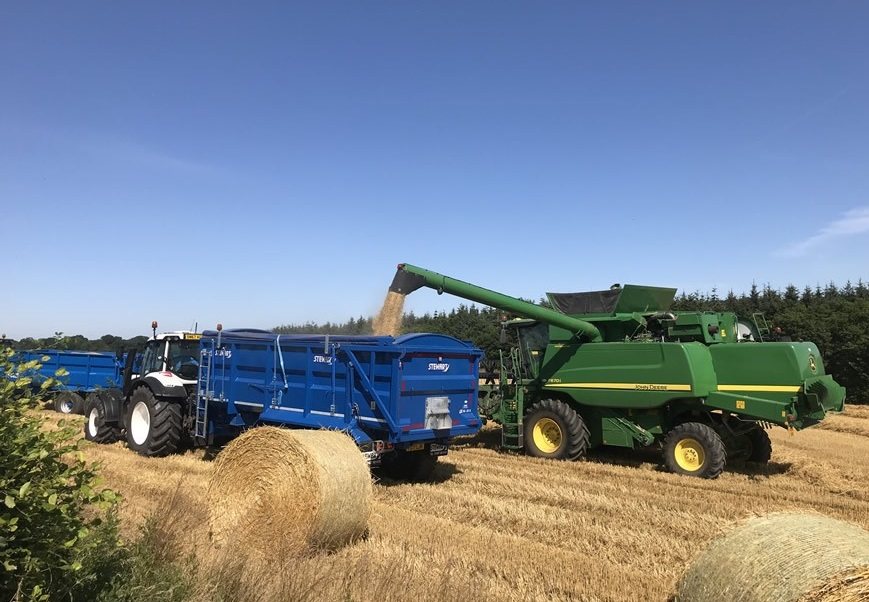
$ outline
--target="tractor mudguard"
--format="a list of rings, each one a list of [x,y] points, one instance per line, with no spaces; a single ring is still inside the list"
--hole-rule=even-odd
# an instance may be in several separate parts
[[[141,379],[142,383],[148,386],[155,396],[163,398],[174,398],[179,401],[185,401],[188,395],[183,385],[165,385],[158,379],[152,376],[148,376]]]
[[[120,389],[113,388],[111,389],[104,389],[97,392],[99,399],[103,406],[103,410],[104,421],[109,424],[121,424],[123,395]]]

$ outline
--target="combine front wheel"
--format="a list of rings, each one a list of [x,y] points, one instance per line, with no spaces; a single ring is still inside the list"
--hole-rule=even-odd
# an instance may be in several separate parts
[[[664,442],[664,461],[668,470],[674,473],[710,479],[718,477],[723,470],[726,462],[726,453],[725,446],[721,438],[713,428],[705,424],[693,422],[687,422],[674,427],[667,435]]]
[[[525,419],[523,429],[526,453],[532,456],[555,459],[576,460],[584,456],[589,444],[589,431],[583,420],[575,410],[561,400],[545,399],[533,405]]]

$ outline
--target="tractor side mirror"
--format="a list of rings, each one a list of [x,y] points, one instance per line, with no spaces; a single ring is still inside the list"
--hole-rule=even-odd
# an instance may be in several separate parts
[[[507,336],[506,325],[502,324],[499,338],[499,342],[501,346],[506,346],[508,341]]]

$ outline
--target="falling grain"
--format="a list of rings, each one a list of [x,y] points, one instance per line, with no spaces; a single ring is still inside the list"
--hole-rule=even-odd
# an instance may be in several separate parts
[[[383,305],[379,313],[374,320],[373,325],[373,334],[378,335],[382,335],[397,336],[400,332],[403,316],[403,310],[405,295],[396,292],[389,291],[385,299]]]

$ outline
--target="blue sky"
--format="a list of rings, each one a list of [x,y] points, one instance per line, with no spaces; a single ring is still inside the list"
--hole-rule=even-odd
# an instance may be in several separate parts
[[[869,278],[869,38],[866,34],[869,5],[859,2],[546,2],[439,2],[394,3],[52,2],[3,4],[0,11],[0,231],[5,249],[0,331],[14,338],[54,334],[145,334],[153,318],[165,329],[212,326],[269,328],[278,324],[345,319],[377,312],[397,262],[410,262],[513,295],[538,298],[543,292],[605,288],[614,282],[677,286],[681,290],[747,290],[754,281],[780,287]],[[451,308],[460,300],[421,290],[408,298],[407,308],[420,312]]]

